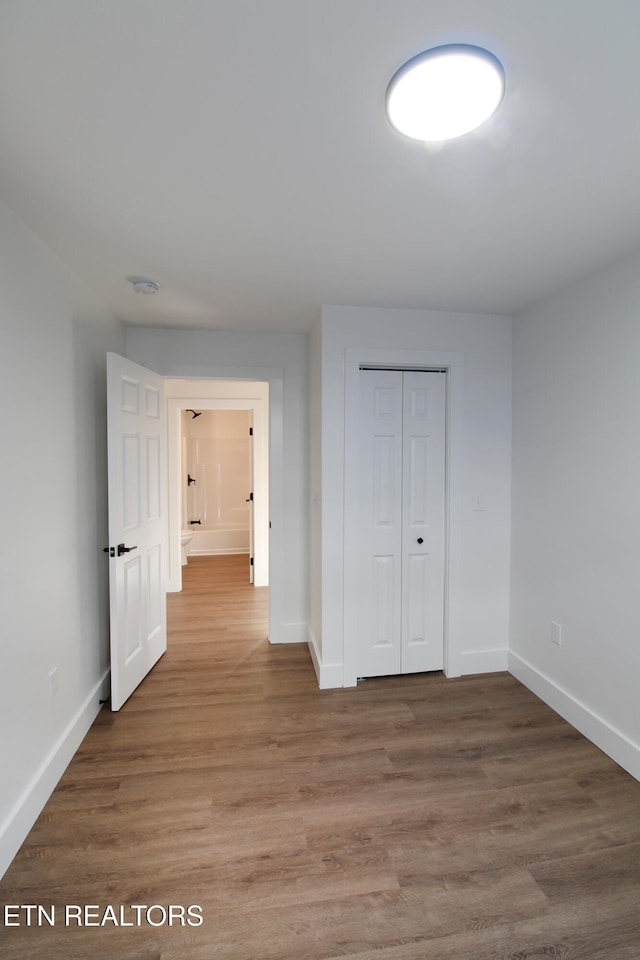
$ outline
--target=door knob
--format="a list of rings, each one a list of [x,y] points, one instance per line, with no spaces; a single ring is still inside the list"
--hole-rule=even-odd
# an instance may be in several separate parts
[[[422,544],[424,541],[422,537],[421,537],[417,539],[417,543],[420,544]]]
[[[135,546],[128,547],[123,543],[117,545],[117,556],[119,557],[126,553],[130,552],[138,548]]]

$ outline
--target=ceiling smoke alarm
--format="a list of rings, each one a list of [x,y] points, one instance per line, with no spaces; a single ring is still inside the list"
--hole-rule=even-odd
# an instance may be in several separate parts
[[[133,277],[128,278],[133,287],[134,292],[138,294],[151,295],[157,293],[159,290],[159,283],[151,279],[142,277]]]

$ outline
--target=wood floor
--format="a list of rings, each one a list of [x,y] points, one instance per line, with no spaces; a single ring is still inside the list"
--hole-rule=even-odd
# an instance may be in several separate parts
[[[270,646],[266,641],[266,590],[247,586],[245,558],[191,558],[186,569],[183,594],[169,596],[170,650],[118,715],[103,710],[0,886],[0,904],[55,906],[54,925],[19,912],[20,926],[0,926],[3,960],[325,960],[336,957],[364,960],[636,960],[640,957],[640,785],[507,674],[451,680],[432,674],[367,681],[355,689],[319,692],[306,646]],[[65,907],[87,907],[94,926],[78,926],[75,909],[65,923]]]

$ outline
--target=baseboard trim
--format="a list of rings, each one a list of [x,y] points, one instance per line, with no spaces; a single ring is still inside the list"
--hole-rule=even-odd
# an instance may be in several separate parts
[[[274,644],[303,643],[307,642],[308,630],[308,626],[306,622],[285,622],[277,625],[277,633],[269,637],[270,642]]]
[[[532,665],[513,652],[509,652],[508,661],[508,670],[516,678],[637,780],[640,780],[640,745],[636,744],[585,705],[579,701]]]
[[[335,689],[344,687],[344,672],[342,663],[334,664],[323,664],[320,652],[315,635],[310,626],[308,630],[307,642],[318,683],[320,689]]]
[[[52,793],[59,780],[101,709],[99,700],[107,698],[109,690],[109,670],[106,670],[100,680],[94,686],[82,705],[52,748],[40,766],[29,784],[0,828],[0,878],[4,875]]]
[[[249,556],[249,549],[245,547],[221,547],[219,548],[206,548],[200,549],[194,548],[189,551],[188,557],[210,556],[243,555]]]
[[[456,658],[456,665],[459,672],[454,675],[465,676],[476,674],[483,674],[508,671],[508,652],[506,648],[477,651],[461,651]]]

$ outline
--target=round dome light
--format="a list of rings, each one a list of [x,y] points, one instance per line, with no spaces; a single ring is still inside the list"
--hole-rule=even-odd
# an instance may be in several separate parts
[[[467,44],[450,44],[433,48],[416,56],[403,65],[394,75],[387,89],[386,102],[387,114],[392,125],[401,133],[413,139],[428,142],[436,142],[457,138],[477,128],[493,114],[503,99],[505,88],[504,70],[499,60],[485,49]]]

